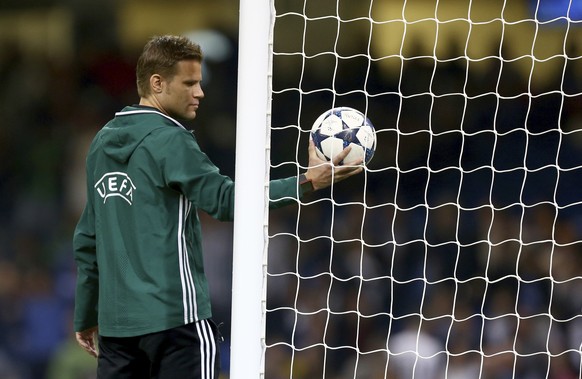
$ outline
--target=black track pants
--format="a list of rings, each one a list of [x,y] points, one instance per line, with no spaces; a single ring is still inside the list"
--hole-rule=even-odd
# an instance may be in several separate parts
[[[209,320],[202,320],[198,322],[159,332],[135,337],[109,337],[99,336],[99,352],[97,374],[97,379],[217,379],[219,375],[219,350],[218,345],[219,335],[215,324]]]

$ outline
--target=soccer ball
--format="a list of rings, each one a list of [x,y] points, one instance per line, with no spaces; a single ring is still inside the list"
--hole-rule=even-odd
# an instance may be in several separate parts
[[[370,121],[364,114],[357,110],[349,107],[338,107],[327,111],[320,115],[313,124],[310,135],[315,144],[317,154],[321,159],[330,161],[347,146],[351,146],[351,151],[340,164],[349,164],[357,161],[361,159],[365,164],[369,163],[373,156],[376,148],[376,136],[375,129]]]

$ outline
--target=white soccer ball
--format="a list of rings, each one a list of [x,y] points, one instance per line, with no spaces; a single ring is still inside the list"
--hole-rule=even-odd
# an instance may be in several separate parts
[[[370,162],[375,152],[376,146],[376,135],[374,126],[366,116],[361,112],[355,109],[348,107],[338,107],[327,111],[320,115],[313,124],[310,135],[315,144],[317,154],[321,159],[330,161],[347,146],[351,146],[351,151],[341,164],[350,164],[362,159],[365,165]]]

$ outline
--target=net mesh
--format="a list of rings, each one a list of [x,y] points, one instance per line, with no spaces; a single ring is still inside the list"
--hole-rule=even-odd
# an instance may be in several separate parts
[[[582,324],[582,217],[582,1],[559,2],[514,0],[445,1],[425,0],[406,1],[276,0],[274,4],[271,152],[272,176],[291,175],[305,171],[309,130],[318,115],[335,106],[349,106],[365,112],[377,130],[378,148],[364,173],[304,198],[297,206],[271,212],[269,216],[265,356],[266,378],[581,378]]]

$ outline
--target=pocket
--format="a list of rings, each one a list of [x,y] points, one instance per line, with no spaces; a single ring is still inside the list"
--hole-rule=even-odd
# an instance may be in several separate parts
[[[223,323],[221,323],[217,325],[212,319],[208,319],[209,324],[215,337],[215,341],[219,343],[225,342],[224,341],[224,339],[220,331],[220,329],[223,325]]]

